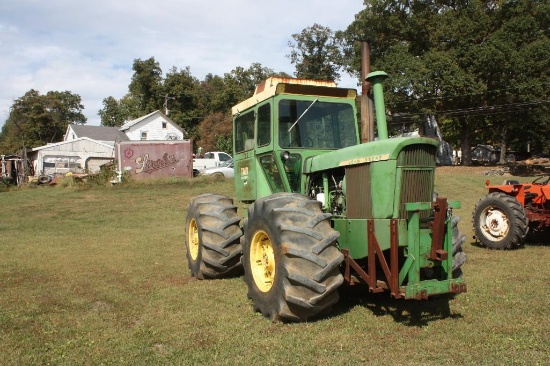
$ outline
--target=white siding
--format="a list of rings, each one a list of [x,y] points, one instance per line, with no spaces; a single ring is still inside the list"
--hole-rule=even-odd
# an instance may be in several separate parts
[[[64,141],[71,141],[76,139],[77,138],[76,134],[73,130],[71,126],[69,124],[68,128]]]
[[[99,172],[101,165],[108,163],[112,159],[98,158],[92,157],[94,158],[89,158],[85,163],[87,169],[92,172]]]
[[[35,168],[35,175],[46,174],[63,174],[70,171],[77,172],[88,169],[93,173],[98,172],[98,163],[93,163],[88,167],[88,161],[100,160],[105,162],[114,158],[114,148],[99,143],[93,140],[84,138],[64,143],[59,143],[45,146],[36,151],[32,152],[34,159],[33,163]]]
[[[146,132],[148,141],[168,140],[168,136],[176,136],[179,141],[184,139],[183,133],[168,121],[161,116],[154,115],[144,120],[129,128],[128,130],[124,131],[130,140],[135,141],[141,141],[142,132]],[[166,124],[166,128],[162,128],[164,121]]]

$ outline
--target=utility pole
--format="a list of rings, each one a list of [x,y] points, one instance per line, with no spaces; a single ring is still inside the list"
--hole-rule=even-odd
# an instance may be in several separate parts
[[[165,111],[165,115],[168,116],[169,114],[168,104],[168,100],[170,99],[174,100],[176,98],[174,97],[170,97],[169,94],[161,94],[160,96],[164,98],[164,106],[163,104]]]

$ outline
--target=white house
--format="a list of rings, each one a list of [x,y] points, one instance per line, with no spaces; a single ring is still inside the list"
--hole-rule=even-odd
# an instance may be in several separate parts
[[[34,148],[30,151],[29,156],[33,163],[34,167],[35,175],[64,174],[70,172],[77,172],[88,171],[94,173],[99,172],[99,167],[104,164],[114,159],[114,146],[85,137],[82,137],[74,140],[50,144]]]
[[[68,172],[76,172],[87,171],[93,173],[98,172],[100,166],[114,159],[115,155],[114,150],[115,144],[127,141],[150,141],[183,140],[186,132],[160,111],[156,111],[147,115],[127,122],[122,127],[90,126],[72,124],[68,125],[63,142],[49,144],[32,149],[29,155],[33,162],[35,175],[64,174]]]
[[[186,132],[174,122],[161,112],[158,110],[142,117],[126,122],[120,127],[120,131],[125,133],[129,140],[134,141],[148,141],[171,140],[183,140]]]

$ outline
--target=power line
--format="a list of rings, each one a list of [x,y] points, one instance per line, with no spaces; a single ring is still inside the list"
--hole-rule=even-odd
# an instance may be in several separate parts
[[[459,94],[444,96],[423,97],[420,99],[414,99],[412,98],[402,102],[400,104],[410,103],[412,101],[419,101],[440,100],[457,98],[462,97],[483,95],[488,94],[492,94],[512,90],[532,89],[536,87],[543,87],[550,84],[550,82],[541,82],[536,84],[532,84],[528,86],[520,86],[507,88],[488,90],[485,92],[473,93]]]
[[[393,123],[398,123],[412,121],[418,116],[423,116],[429,113],[439,115],[443,115],[447,117],[460,116],[462,115],[475,116],[516,112],[533,109],[540,108],[545,104],[550,103],[550,99],[530,102],[513,103],[490,106],[466,108],[459,109],[438,111],[409,113],[399,114],[394,114],[391,118],[399,120]]]

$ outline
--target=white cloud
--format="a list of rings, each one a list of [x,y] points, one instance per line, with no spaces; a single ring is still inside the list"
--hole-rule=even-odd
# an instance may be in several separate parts
[[[174,66],[181,68],[190,67],[192,75],[201,79],[208,73],[222,75],[238,66],[248,67],[253,61],[278,71],[291,73],[295,70],[285,55],[289,53],[288,42],[292,35],[316,23],[338,30],[346,28],[363,7],[362,0],[342,0],[337,3],[327,0],[280,0],[276,3],[250,0],[215,1],[211,0],[109,1],[82,2],[65,0],[40,1],[34,0],[3,0],[0,4],[0,79],[2,83],[0,90],[0,126],[6,121],[12,102],[33,88],[43,93],[53,90],[68,90],[81,96],[89,124],[100,124],[97,112],[102,106],[102,100],[110,95],[119,98],[125,94],[132,75],[133,59],[146,59],[153,56],[165,72]],[[344,77],[340,85],[355,87],[355,81]]]

